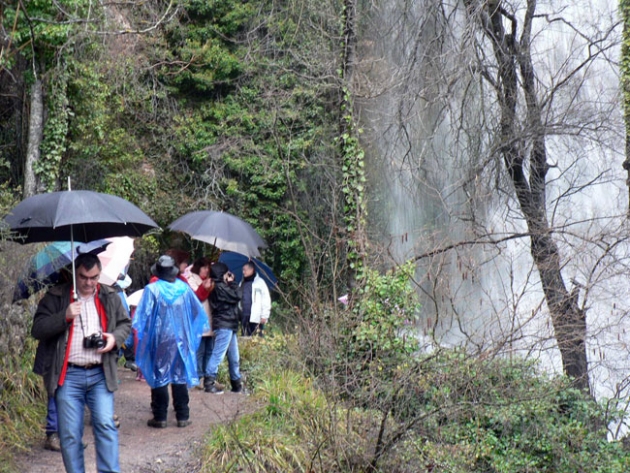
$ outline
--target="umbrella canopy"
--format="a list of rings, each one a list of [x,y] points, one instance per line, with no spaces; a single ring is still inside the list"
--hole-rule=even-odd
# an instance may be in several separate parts
[[[120,274],[124,272],[125,268],[129,263],[132,254],[134,250],[134,242],[133,238],[127,237],[114,237],[108,239],[111,243],[104,252],[99,253],[98,256],[102,265],[102,270],[100,275],[99,282],[111,286],[116,282]]]
[[[4,220],[20,243],[74,240],[91,241],[101,238],[121,236],[139,236],[159,226],[131,202],[116,196],[85,190],[73,191],[69,190],[35,195],[24,200],[17,205]],[[76,287],[73,259],[73,287]]]
[[[64,191],[40,194],[28,198],[19,203],[4,220],[21,243],[27,243],[49,241],[64,241],[68,240],[91,241],[102,238],[121,236],[139,236],[159,226],[135,205],[117,196],[84,190]]]
[[[47,286],[58,283],[61,277],[62,269],[70,265],[79,254],[86,253],[98,254],[103,251],[111,242],[105,239],[102,239],[87,243],[75,242],[74,249],[71,241],[62,241],[52,243],[46,246],[32,257],[30,259],[24,270],[23,275],[17,282],[14,292],[13,302],[30,297],[30,295],[35,293]]]
[[[253,257],[260,256],[259,248],[266,248],[266,243],[249,223],[231,214],[224,212],[206,210],[191,212],[181,217],[169,225],[169,230],[180,231],[189,235],[194,239],[209,243],[220,249],[234,252]]]
[[[130,307],[138,305],[142,297],[144,289],[140,289],[132,293],[131,295],[127,296],[127,302]]]
[[[256,272],[266,283],[270,289],[275,289],[277,285],[278,280],[272,271],[270,267],[258,259],[254,258],[250,258],[241,254],[227,251],[220,254],[218,261],[227,265],[229,270],[235,275],[236,282],[240,284],[243,276],[242,272],[242,268],[245,263],[249,261],[253,262],[256,268]]]

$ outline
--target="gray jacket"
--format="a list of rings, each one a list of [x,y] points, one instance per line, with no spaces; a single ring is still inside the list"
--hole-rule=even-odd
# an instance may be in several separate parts
[[[71,324],[66,321],[65,312],[70,303],[71,284],[66,284],[51,288],[41,300],[36,311],[31,332],[32,336],[39,341],[35,363],[37,373],[43,375],[46,388],[50,395],[54,395],[59,383],[60,376],[67,362],[65,358]],[[103,367],[108,390],[112,392],[117,389],[117,355],[119,347],[124,343],[131,330],[131,321],[116,291],[106,286],[99,285],[98,297],[102,304],[106,314],[107,326],[103,331],[114,334],[116,345],[111,351],[102,354]],[[73,336],[81,336],[81,334],[73,334]]]

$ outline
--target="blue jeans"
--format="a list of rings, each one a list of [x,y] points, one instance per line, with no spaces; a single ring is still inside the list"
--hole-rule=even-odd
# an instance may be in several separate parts
[[[214,343],[214,336],[203,336],[201,340],[199,348],[197,351],[197,365],[198,377],[202,378],[205,374],[213,349]]]
[[[82,442],[84,426],[84,407],[86,403],[90,410],[95,442],[97,470],[100,473],[120,472],[119,457],[118,432],[113,420],[114,410],[114,394],[107,389],[105,377],[102,367],[87,369],[68,366],[63,386],[58,387],[55,396],[57,406],[59,434],[64,465],[67,473],[85,473],[84,456],[84,450]]]
[[[46,422],[46,435],[49,435],[53,433],[57,433],[58,429],[58,425],[57,410],[56,404],[54,396],[49,396],[48,399],[47,411]]]
[[[216,379],[218,372],[218,368],[227,353],[228,362],[230,377],[231,381],[237,381],[241,379],[239,368],[239,352],[238,347],[237,332],[229,329],[216,329],[215,334],[214,347],[210,359],[206,368],[205,375]]]

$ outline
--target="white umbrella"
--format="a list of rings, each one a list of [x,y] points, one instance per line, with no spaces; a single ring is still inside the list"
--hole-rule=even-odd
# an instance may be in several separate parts
[[[143,289],[141,289],[134,292],[130,295],[127,298],[127,302],[130,307],[138,305],[142,297],[143,293]]]
[[[124,237],[116,237],[108,238],[111,242],[105,251],[98,254],[102,267],[99,283],[111,286],[115,284],[119,276],[124,270],[129,263],[132,254],[134,250],[134,238]]]

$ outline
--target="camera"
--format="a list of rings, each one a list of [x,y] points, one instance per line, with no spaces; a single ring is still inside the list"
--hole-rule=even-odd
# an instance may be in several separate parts
[[[86,349],[99,349],[105,347],[106,343],[102,336],[103,335],[99,333],[95,333],[89,336],[83,338],[83,347]]]

